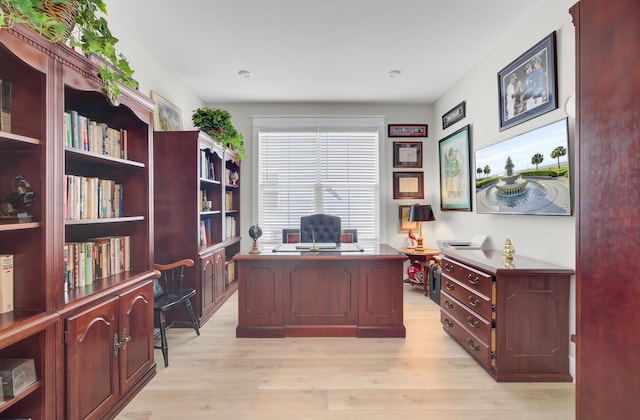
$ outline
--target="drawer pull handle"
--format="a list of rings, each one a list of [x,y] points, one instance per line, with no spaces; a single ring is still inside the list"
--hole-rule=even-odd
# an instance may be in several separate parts
[[[445,319],[444,321],[444,325],[448,328],[453,328],[454,325],[449,319]]]
[[[444,302],[444,306],[448,309],[453,309],[454,307],[454,305],[450,302],[447,300]]]
[[[468,281],[473,285],[478,285],[479,283],[479,278],[476,276],[474,279],[473,277],[470,273],[468,276]]]
[[[468,301],[470,305],[474,307],[478,307],[480,304],[479,300],[477,298],[474,302],[472,294],[468,297]]]
[[[472,339],[468,339],[467,344],[470,349],[475,352],[479,351],[480,349],[479,345],[475,344]]]
[[[470,316],[469,315],[467,319],[469,326],[470,326],[475,329],[479,327],[479,324],[478,320],[473,321],[475,320]]]
[[[447,281],[445,284],[445,289],[449,291],[453,291],[454,290],[454,286]]]
[[[445,271],[449,272],[453,272],[454,270],[454,266],[450,264],[446,263],[448,264],[445,264]]]

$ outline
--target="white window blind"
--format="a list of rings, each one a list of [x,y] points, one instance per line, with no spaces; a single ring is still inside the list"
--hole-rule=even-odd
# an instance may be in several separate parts
[[[262,241],[270,243],[282,242],[282,228],[299,228],[300,217],[316,213],[326,213],[341,217],[342,228],[357,229],[359,243],[378,240],[379,197],[379,127],[330,127],[316,126],[299,128],[273,127],[258,127],[258,183],[259,223],[263,231]]]

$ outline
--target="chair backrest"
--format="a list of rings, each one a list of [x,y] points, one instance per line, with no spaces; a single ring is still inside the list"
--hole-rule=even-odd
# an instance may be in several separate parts
[[[315,214],[308,216],[302,216],[300,219],[300,241],[303,242],[316,242],[328,242],[341,243],[341,221],[340,217],[326,214]]]
[[[154,280],[154,297],[157,297],[165,293],[169,293],[174,291],[181,290],[183,286],[185,267],[192,267],[195,262],[191,259],[184,259],[182,260],[168,264],[154,264],[154,269],[160,271],[161,275],[159,278]]]

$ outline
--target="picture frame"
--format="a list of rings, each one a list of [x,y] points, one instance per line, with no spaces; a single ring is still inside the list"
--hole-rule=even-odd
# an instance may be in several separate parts
[[[153,123],[155,131],[178,131],[182,130],[182,119],[181,110],[175,105],[162,96],[158,92],[151,90],[151,98],[155,101],[156,105],[153,112]]]
[[[395,137],[428,137],[428,124],[388,124],[388,137],[392,138]]]
[[[407,232],[410,230],[417,232],[419,229],[419,222],[412,222],[408,221],[411,205],[399,205],[398,226],[398,232]]]
[[[524,53],[515,60],[498,72],[499,131],[501,131],[546,113],[558,107],[556,48],[556,32],[554,31]]]
[[[466,117],[466,101],[463,101],[457,105],[447,112],[442,116],[442,124],[443,130],[447,128]]]
[[[393,199],[424,199],[424,172],[393,172]]]
[[[401,142],[393,142],[393,168],[422,168],[422,142],[399,141]]]
[[[466,125],[448,136],[439,141],[440,185],[441,210],[446,211],[472,211],[471,170],[471,148],[470,125]]]

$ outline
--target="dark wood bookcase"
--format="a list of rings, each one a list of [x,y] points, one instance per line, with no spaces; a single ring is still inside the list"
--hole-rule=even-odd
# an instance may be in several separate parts
[[[158,263],[167,263],[185,258],[193,259],[196,263],[195,267],[185,273],[185,287],[193,288],[197,291],[193,305],[200,325],[204,324],[237,288],[232,257],[240,251],[240,165],[235,154],[223,149],[207,135],[199,131],[156,131],[154,135],[154,182],[155,258]],[[171,315],[181,320],[185,320],[183,315],[176,313]],[[212,203],[210,207],[203,205],[205,198]],[[234,182],[230,176],[234,172],[239,178]]]
[[[98,71],[86,58],[64,45],[48,43],[19,25],[0,31],[0,80],[11,85],[10,127],[0,132],[0,199],[11,193],[12,181],[19,174],[29,182],[36,198],[30,208],[35,220],[24,222],[9,218],[0,219],[0,252],[14,255],[14,311],[0,315],[0,358],[32,358],[35,362],[37,382],[15,398],[6,398],[0,406],[0,417],[60,418],[113,417],[155,374],[153,351],[153,245],[153,217],[151,206],[152,101],[137,91],[123,87],[119,106],[111,105],[102,92]],[[125,271],[70,290],[65,287],[65,243],[106,236],[128,236],[130,240],[129,268]],[[65,175],[113,179],[122,185],[123,217],[95,219],[65,220]],[[103,122],[114,128],[127,130],[127,158],[118,158],[65,147],[63,113],[73,109],[93,120]]]

